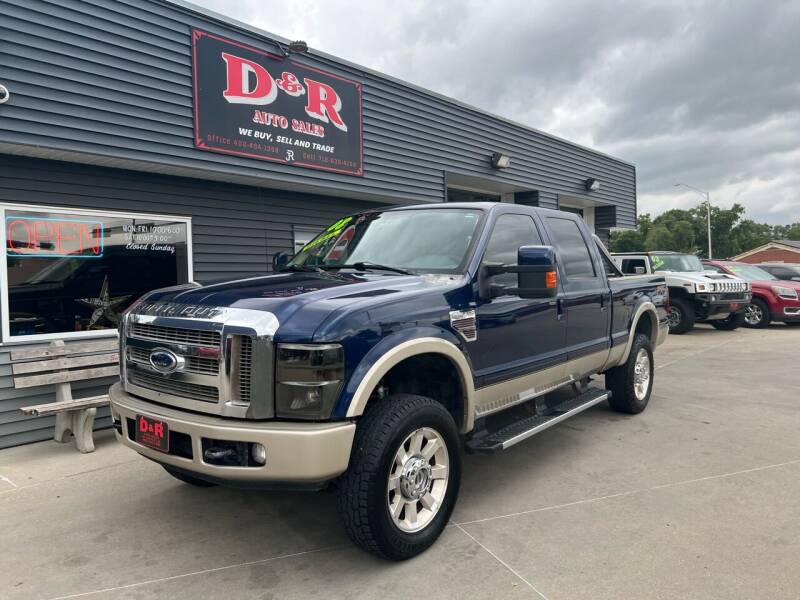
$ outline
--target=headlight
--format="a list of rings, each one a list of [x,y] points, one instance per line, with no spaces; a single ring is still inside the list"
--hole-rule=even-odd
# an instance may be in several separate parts
[[[324,420],[329,417],[339,393],[344,379],[344,349],[338,344],[278,344],[276,362],[276,416],[286,418]]]
[[[772,286],[772,291],[780,297],[790,299],[797,300],[798,298],[797,289],[780,286]]]
[[[698,283],[697,285],[696,283],[696,291],[699,292],[705,292],[709,290],[709,286],[705,285],[707,284]]]

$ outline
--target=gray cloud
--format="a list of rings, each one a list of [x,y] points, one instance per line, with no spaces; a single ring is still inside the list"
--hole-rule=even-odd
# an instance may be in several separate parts
[[[673,186],[680,181],[711,191],[713,202],[726,207],[736,201],[747,206],[749,217],[774,223],[800,221],[800,34],[800,3],[794,0],[748,1],[619,1],[612,3],[583,0],[407,1],[357,3],[345,0],[315,3],[304,0],[259,1],[200,0],[199,4],[286,37],[306,40],[311,46],[633,162],[638,168],[640,212],[658,213],[671,208],[693,206],[700,197]]]

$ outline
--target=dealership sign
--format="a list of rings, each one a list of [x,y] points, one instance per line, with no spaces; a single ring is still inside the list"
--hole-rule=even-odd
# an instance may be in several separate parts
[[[280,56],[259,50],[198,30],[192,30],[193,54],[195,146],[201,149],[356,175],[363,175],[361,106],[361,84]]]

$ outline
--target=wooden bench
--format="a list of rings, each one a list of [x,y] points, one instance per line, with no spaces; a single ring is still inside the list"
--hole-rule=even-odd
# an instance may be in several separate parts
[[[29,416],[56,415],[54,440],[65,444],[73,434],[78,451],[85,453],[94,452],[93,428],[97,407],[109,404],[108,395],[74,399],[72,395],[71,382],[82,381],[118,375],[119,370],[118,342],[114,338],[74,343],[67,345],[60,339],[48,345],[11,351],[13,384],[16,389],[55,385],[55,402],[22,407],[20,412]]]

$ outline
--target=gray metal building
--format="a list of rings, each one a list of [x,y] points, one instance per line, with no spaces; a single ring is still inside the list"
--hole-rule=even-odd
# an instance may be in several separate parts
[[[178,255],[186,254],[189,276],[199,281],[269,272],[273,253],[294,249],[341,215],[377,205],[491,199],[581,212],[602,238],[613,227],[634,227],[636,210],[636,173],[630,164],[312,49],[287,55],[289,41],[182,2],[159,0],[0,0],[0,191],[0,208],[4,221],[0,353],[0,447],[49,438],[53,429],[51,418],[24,419],[18,408],[47,398],[51,389],[14,390],[10,376],[9,351],[22,345],[114,335],[110,321],[103,327],[75,314],[68,326],[42,323],[9,300],[9,294],[41,279],[42,264],[90,257],[92,234],[78,228],[91,227],[108,242],[130,223],[149,223],[142,231],[157,232],[175,216],[180,226]],[[234,121],[216,107],[249,115],[249,136],[260,129],[272,145],[217,132]],[[280,132],[275,99],[295,115]],[[226,68],[227,88],[213,88],[215,68]],[[21,230],[39,245],[18,246]],[[99,393],[98,386],[77,387],[76,393]],[[337,110],[350,118],[337,126]],[[341,107],[332,100],[340,85]],[[223,45],[224,65],[214,44]],[[287,152],[288,144],[298,144],[298,151]],[[511,159],[504,169],[500,156]]]

